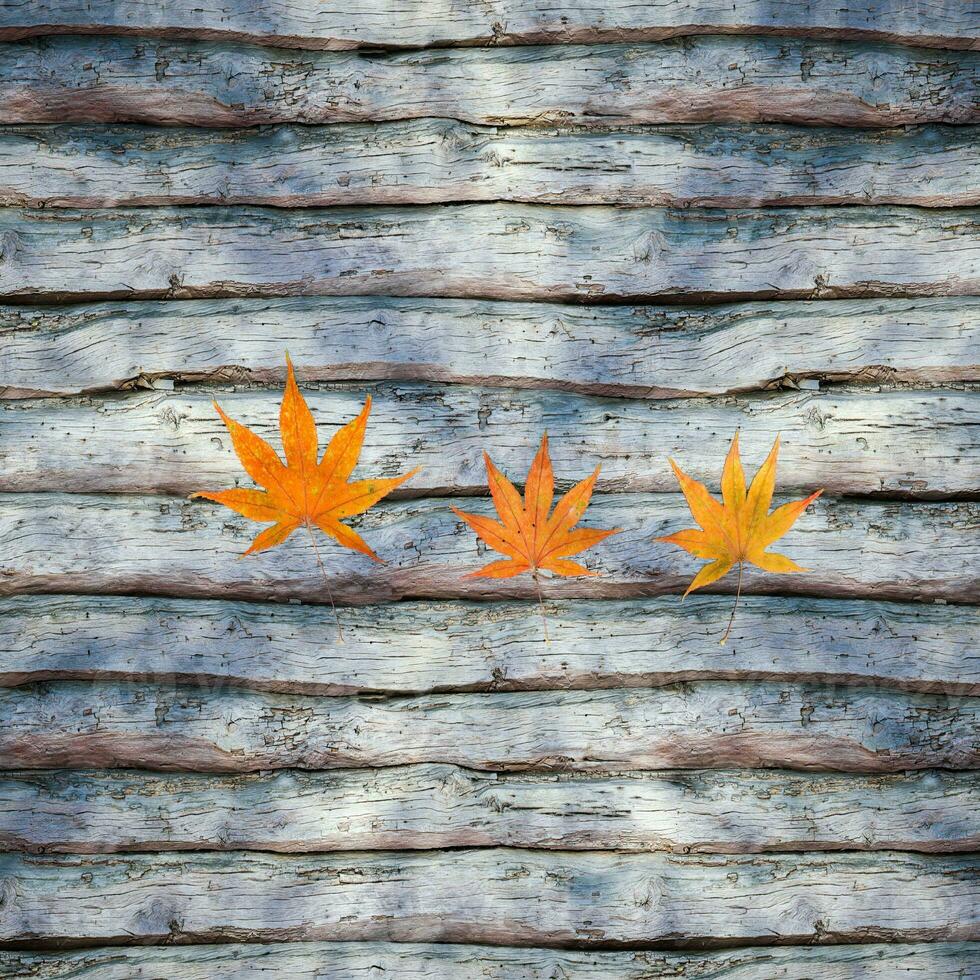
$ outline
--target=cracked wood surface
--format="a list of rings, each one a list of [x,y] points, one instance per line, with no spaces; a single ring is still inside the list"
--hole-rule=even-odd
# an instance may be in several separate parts
[[[980,248],[971,182],[980,55],[922,47],[977,48],[980,20],[972,5],[865,0],[845,11],[801,0],[733,9],[719,0],[546,11],[538,0],[391,11],[364,0],[342,16],[298,0],[277,3],[0,0],[0,38],[107,33],[130,37],[51,37],[0,46],[0,122],[28,124],[0,133],[0,204],[41,206],[0,212],[0,298],[28,301],[108,300],[92,306],[0,309],[0,719],[0,766],[0,812],[0,852],[0,873],[0,948],[0,976],[229,978],[264,975],[487,977],[891,978],[900,972],[963,980],[980,954],[979,806],[980,690],[974,653],[977,616],[979,598],[976,553],[978,516],[977,491],[974,392],[941,386],[976,381]],[[349,640],[341,647],[308,539],[239,563],[257,527],[218,507],[163,496],[242,479],[202,389],[35,400],[28,396],[184,381],[279,386],[283,346],[307,364],[306,383],[380,381],[363,469],[375,474],[423,461],[410,496],[481,493],[480,448],[521,476],[541,428],[555,438],[559,476],[571,481],[602,461],[604,483],[585,524],[627,528],[587,557],[604,579],[547,583],[541,611],[529,582],[464,583],[484,552],[441,499],[393,501],[357,523],[389,564],[383,570],[329,547],[328,572]],[[814,570],[798,577],[753,575],[728,648],[717,646],[731,597],[676,598],[700,563],[649,538],[691,523],[663,461],[668,453],[713,487],[730,432],[739,427],[754,467],[779,429],[787,439],[780,489],[926,499],[915,502],[822,499],[786,538],[784,550]],[[220,402],[272,440],[279,394],[252,387],[216,391]],[[307,389],[325,429],[357,411],[365,385]],[[808,380],[928,385],[934,389],[742,395]],[[504,45],[421,51],[286,51],[378,46]],[[722,307],[583,306],[648,301],[733,304]],[[56,952],[53,947],[136,943],[145,947]],[[679,34],[755,34],[795,37],[704,37],[652,43]]]
[[[654,980],[681,976],[693,980],[760,980],[891,980],[904,973],[921,974],[932,980],[972,980],[972,974],[963,971],[980,953],[977,943],[870,944],[808,947],[751,947],[710,952],[610,951],[551,950],[494,946],[373,942],[281,943],[124,948],[114,947],[43,953],[0,951],[0,976],[38,980],[131,980],[135,975],[177,977],[181,980],[252,980],[284,975],[301,980],[366,980],[379,971],[402,980],[554,980],[559,977],[598,980]]]
[[[324,444],[337,427],[359,414],[367,393],[373,394],[372,412],[357,474],[368,476],[392,475],[423,466],[401,495],[487,493],[483,451],[516,481],[525,474],[543,431],[549,434],[556,477],[570,486],[601,464],[599,490],[674,492],[678,486],[667,459],[676,458],[686,471],[717,489],[722,462],[736,429],[750,473],[763,461],[777,433],[782,436],[779,489],[786,493],[823,487],[830,494],[895,494],[929,498],[977,492],[980,469],[980,401],[974,391],[799,391],[718,400],[628,401],[556,392],[440,386],[405,382],[306,392]],[[213,402],[278,448],[280,391],[229,390],[205,391],[114,393],[68,400],[0,400],[0,491],[157,492],[184,494],[248,481]],[[70,452],[51,453],[52,447],[72,447]]]
[[[467,298],[594,301],[656,297],[695,300],[980,294],[980,237],[975,209],[823,208],[746,210],[571,208],[510,204],[467,205],[346,209],[178,208],[86,210],[2,210],[0,216],[0,297],[9,299],[196,298],[241,295],[436,295]]]
[[[76,853],[141,852],[192,850],[256,850],[287,853],[387,849],[423,849],[494,846],[581,850],[628,850],[719,853],[861,850],[903,850],[932,853],[966,852],[980,848],[980,789],[973,774],[933,772],[881,776],[809,774],[739,770],[587,775],[489,774],[452,766],[430,764],[379,769],[249,775],[155,774],[129,771],[0,773],[0,849]]]
[[[300,377],[309,381],[414,380],[535,387],[642,398],[742,392],[775,384],[791,386],[806,378],[839,382],[936,384],[980,380],[980,296],[942,298],[792,301],[696,307],[578,306],[423,298],[355,297],[296,297],[265,299],[107,302],[64,307],[0,306],[0,398],[155,385],[160,380],[283,384],[283,349],[289,349]]]
[[[153,40],[144,38],[60,36],[0,47],[0,123],[126,122],[223,127],[281,123],[378,122],[436,116],[489,125],[601,125],[712,122],[758,122],[861,127],[884,127],[937,122],[980,123],[980,104],[976,99],[980,53],[918,50],[880,44],[755,37],[699,37],[643,44],[463,48],[406,52],[294,52],[228,43]]]
[[[202,598],[327,602],[325,580],[313,557],[310,539],[297,533],[276,549],[239,560],[260,527],[215,504],[164,497],[43,493],[4,495],[0,502],[0,594],[62,592],[105,595],[143,593]],[[819,499],[778,545],[810,572],[778,576],[747,569],[743,584],[746,593],[808,595],[902,601],[978,603],[980,595],[977,578],[976,541],[980,504],[972,502],[873,503],[844,499]],[[490,500],[477,498],[433,498],[380,504],[358,520],[357,527],[387,564],[378,565],[361,555],[326,544],[326,572],[333,595],[341,602],[357,605],[400,598],[537,597],[530,576],[497,581],[464,578],[486,561],[484,549],[448,508],[452,503],[474,512],[493,513]],[[674,494],[618,494],[594,496],[585,526],[626,529],[593,547],[585,561],[600,577],[541,580],[546,598],[609,598],[682,592],[701,565],[681,550],[650,539],[690,526],[691,518],[682,496]],[[734,576],[717,584],[718,591],[734,592]]]
[[[664,0],[653,5],[620,1],[563,5],[534,0],[493,0],[477,4],[449,0],[436,6],[420,2],[398,5],[362,0],[345,4],[342,11],[307,0],[288,0],[274,4],[243,0],[171,0],[166,5],[137,0],[7,0],[0,7],[0,39],[10,40],[55,34],[133,34],[153,37],[226,39],[305,49],[342,50],[363,47],[414,48],[432,46],[554,44],[660,40],[684,35],[725,34],[791,35],[824,38],[879,40],[929,47],[975,49],[980,28],[980,13],[974,4],[943,0],[926,5],[909,0],[860,0],[842,7],[814,0],[781,0],[777,3],[718,0]]]
[[[575,946],[747,943],[826,943],[883,940],[964,940],[980,938],[980,883],[975,858],[894,854],[747,856],[557,853],[511,850],[288,856],[250,853],[126,856],[0,855],[0,875],[7,899],[0,913],[0,943],[172,942],[318,940],[372,940],[474,942],[512,945]]]
[[[837,685],[716,681],[653,689],[442,694],[381,698],[321,697],[209,688],[199,685],[64,681],[0,690],[0,759],[5,768],[141,768],[161,771],[250,772],[278,769],[340,769],[395,766],[434,762],[487,770],[536,770],[606,772],[629,770],[763,768],[889,773],[931,768],[980,769],[980,698],[845,688]]]
[[[635,128],[587,131],[572,129],[502,129],[469,125],[442,118],[383,124],[340,124],[329,127],[281,126],[256,130],[160,130],[154,127],[37,126],[8,128],[0,133],[0,205],[81,207],[212,204],[292,207],[506,201],[529,203],[744,207],[771,205],[888,204],[949,207],[980,204],[974,173],[978,128],[938,126],[880,131],[737,126]]]
[[[681,604],[673,597],[625,601],[550,601],[547,608],[551,643],[542,640],[538,607],[525,602],[411,602],[344,609],[344,644],[338,644],[330,607],[133,597],[24,596],[0,598],[0,687],[58,679],[172,681],[280,692],[331,695],[371,692],[402,693],[650,687],[695,680],[771,680],[863,685],[886,689],[980,695],[980,662],[974,641],[980,628],[980,612],[965,607],[751,597],[743,600],[726,648],[714,641],[732,606],[730,597],[693,596]],[[596,642],[599,622],[603,642]]]

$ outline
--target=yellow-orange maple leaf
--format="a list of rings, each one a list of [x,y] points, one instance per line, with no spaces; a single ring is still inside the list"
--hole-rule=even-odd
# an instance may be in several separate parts
[[[721,579],[737,562],[739,576],[735,603],[741,592],[742,566],[747,562],[763,570],[778,573],[806,571],[785,555],[767,552],[767,548],[787,532],[810,503],[824,492],[820,489],[805,499],[787,503],[768,513],[774,490],[779,441],[777,437],[769,454],[747,490],[739,453],[737,432],[725,461],[722,477],[722,503],[718,502],[702,483],[686,475],[671,458],[670,463],[699,529],[689,529],[656,539],[677,545],[697,557],[711,560],[693,579],[684,595]],[[729,636],[735,608],[722,642]]]
[[[548,440],[545,434],[529,471],[523,499],[511,482],[495,467],[488,454],[484,453],[489,488],[500,521],[452,508],[491,548],[507,556],[506,560],[493,562],[466,577],[506,578],[530,571],[535,577],[541,569],[560,576],[589,576],[598,575],[569,559],[622,529],[603,530],[587,528],[572,530],[587,508],[599,471],[599,467],[587,478],[576,485],[563,496],[550,514],[554,493],[553,471],[548,451]]]
[[[288,375],[280,412],[280,431],[286,461],[285,465],[270,444],[228,416],[215,401],[215,407],[230,433],[234,450],[247,473],[263,490],[239,488],[215,492],[200,492],[192,495],[221,503],[252,521],[273,523],[256,537],[244,555],[271,548],[285,541],[298,528],[319,529],[338,543],[380,562],[377,555],[356,532],[342,523],[342,519],[362,513],[418,472],[418,468],[397,478],[349,481],[360,455],[371,405],[369,396],[360,414],[334,434],[320,459],[314,418],[296,383],[293,367],[287,354]]]

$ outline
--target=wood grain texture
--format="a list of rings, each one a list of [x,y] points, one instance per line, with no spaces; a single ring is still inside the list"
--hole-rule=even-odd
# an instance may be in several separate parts
[[[0,211],[0,296],[8,299],[189,298],[256,295],[435,295],[466,298],[575,301],[670,299],[705,300],[839,298],[867,296],[960,295],[980,293],[980,226],[976,210],[875,208],[711,210],[569,208],[511,204],[476,204],[455,206],[291,210],[223,208]]]
[[[980,695],[980,661],[974,640],[980,628],[980,611],[965,607],[753,597],[743,600],[727,647],[714,642],[730,611],[730,597],[693,597],[681,604],[673,597],[624,601],[553,601],[548,604],[550,644],[542,641],[539,610],[527,602],[410,602],[343,610],[344,644],[338,644],[330,607],[133,597],[26,596],[0,598],[0,687],[58,679],[175,682],[319,695],[651,687],[695,680],[737,679],[852,684],[888,689]]]
[[[223,127],[279,123],[377,122],[435,116],[488,125],[621,124],[718,122],[770,122],[811,125],[881,127],[940,122],[960,124],[980,122],[976,92],[980,55],[970,52],[912,50],[890,45],[749,37],[700,37],[640,45],[493,47],[385,53],[270,51],[248,45],[103,37],[52,37],[0,48],[0,123],[126,122]]]
[[[280,769],[337,769],[396,766],[433,762],[497,771],[533,770],[604,772],[630,770],[764,768],[884,773],[931,768],[980,769],[980,698],[880,691],[835,686],[718,681],[646,690],[438,694],[389,698],[327,698],[178,685],[99,682],[62,682],[0,690],[0,758],[6,768],[142,768],[160,771],[245,772]]]
[[[372,973],[408,980],[556,980],[656,980],[681,976],[695,980],[837,980],[892,980],[906,972],[936,980],[976,980],[975,964],[980,948],[976,943],[869,944],[808,947],[753,947],[707,952],[555,950],[444,944],[326,942],[279,944],[233,944],[130,948],[110,947],[72,951],[40,953],[0,951],[0,976],[24,980],[131,980],[135,977],[178,977],[182,980],[252,980],[283,975],[302,980],[372,980]]]
[[[440,118],[381,124],[340,124],[330,127],[282,126],[252,130],[203,131],[191,128],[161,131],[154,127],[37,126],[8,128],[0,132],[0,204],[36,207],[109,207],[123,205],[258,205],[290,207],[505,201],[529,203],[744,207],[772,205],[887,204],[948,207],[980,204],[974,173],[978,128],[931,126],[907,129],[854,131],[835,128],[799,130],[789,127],[636,127],[601,130],[478,127]]]
[[[54,942],[66,945],[97,942],[181,943],[206,941],[357,940],[480,942],[513,945],[601,947],[613,944],[826,943],[879,940],[968,940],[980,937],[980,878],[974,858],[881,854],[741,856],[558,854],[516,850],[462,850],[449,853],[397,853],[288,856],[252,853],[127,856],[0,856],[0,870],[7,898],[0,916],[0,943]]]
[[[216,504],[150,496],[47,494],[5,494],[0,502],[0,594],[59,592],[100,595],[145,593],[200,598],[327,602],[326,587],[308,538],[297,533],[276,549],[239,560],[260,528]],[[882,503],[820,499],[778,545],[810,572],[779,576],[747,570],[743,583],[746,593],[803,595],[922,602],[980,603],[976,544],[980,503]],[[530,576],[495,581],[464,578],[487,561],[485,550],[448,508],[452,503],[475,512],[492,513],[491,501],[472,498],[409,500],[376,506],[356,526],[387,564],[381,565],[324,541],[329,586],[338,601],[357,605],[402,598],[505,597],[537,598]],[[584,526],[626,529],[590,550],[585,562],[599,577],[541,580],[543,594],[550,598],[626,597],[684,591],[701,564],[678,549],[650,539],[691,526],[690,513],[679,494],[619,494],[594,497]],[[723,592],[735,591],[733,575],[713,587]]]
[[[980,788],[974,774],[932,772],[886,776],[799,774],[742,770],[614,774],[602,777],[577,775],[489,774],[441,764],[380,769],[225,776],[197,774],[157,775],[131,771],[0,773],[0,849],[45,852],[89,853],[243,849],[288,853],[327,851],[498,846],[580,850],[620,849],[685,853],[739,853],[852,850],[951,853],[976,850],[980,844]]]
[[[654,40],[698,34],[761,34],[884,40],[922,46],[975,49],[980,28],[980,13],[974,4],[943,0],[926,5],[908,0],[868,0],[837,7],[813,0],[773,3],[741,1],[737,6],[722,0],[669,0],[652,5],[621,2],[563,5],[534,0],[495,0],[477,5],[451,0],[436,7],[419,2],[396,6],[368,0],[346,4],[343,10],[322,7],[311,0],[289,0],[274,4],[242,0],[173,0],[165,5],[136,0],[6,0],[0,8],[0,39],[11,40],[53,34],[134,34],[157,37],[230,39],[305,49],[341,50],[362,47],[419,47],[455,45],[503,45]]]
[[[829,494],[889,494],[937,497],[980,491],[980,398],[975,391],[791,392],[727,400],[625,401],[561,393],[433,386],[428,384],[400,383],[370,386],[373,408],[357,474],[393,476],[419,465],[424,468],[401,492],[408,495],[487,492],[484,450],[515,481],[523,481],[543,431],[549,433],[556,476],[568,486],[602,465],[600,490],[677,491],[667,457],[676,458],[688,473],[717,487],[722,463],[734,433],[740,430],[742,452],[752,469],[761,464],[778,433],[782,438],[780,488],[786,493],[823,486]],[[112,394],[67,400],[0,401],[0,491],[165,492],[184,494],[248,481],[213,402],[278,447],[280,390]],[[367,395],[362,384],[350,390],[308,391],[307,399],[320,426],[320,444],[361,410]]]
[[[64,307],[0,306],[0,398],[152,386],[162,380],[283,384],[283,349],[289,349],[301,379],[316,381],[398,379],[551,388],[585,393],[647,398],[743,392],[764,387],[793,387],[803,380],[932,384],[980,379],[980,296],[945,298],[793,301],[712,306],[596,306],[376,297],[297,297],[266,299],[108,302]]]

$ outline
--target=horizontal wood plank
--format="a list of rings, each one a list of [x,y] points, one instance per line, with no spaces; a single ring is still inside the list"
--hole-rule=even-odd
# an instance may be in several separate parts
[[[250,45],[95,36],[30,40],[0,48],[0,123],[126,122],[224,127],[279,123],[377,122],[426,117],[446,117],[477,124],[514,125],[752,122],[881,127],[940,122],[980,123],[976,86],[980,55],[972,52],[935,52],[876,44],[748,37],[699,37],[642,45],[492,47],[386,53],[269,51]]]
[[[239,560],[261,527],[214,503],[148,496],[132,497],[48,493],[4,495],[0,501],[0,594],[59,592],[102,595],[143,593],[206,598],[327,602],[327,587],[308,538],[297,533],[276,549]],[[878,503],[820,499],[777,546],[811,571],[779,576],[746,569],[743,591],[922,602],[980,602],[976,545],[980,503]],[[476,538],[449,510],[450,503],[480,513],[493,513],[490,501],[473,497],[401,501],[377,506],[357,521],[358,529],[387,565],[324,542],[327,581],[335,599],[357,605],[400,598],[537,597],[530,576],[495,581],[464,578],[491,558]],[[541,580],[546,597],[622,597],[683,591],[702,564],[674,547],[650,539],[691,526],[690,513],[679,494],[619,494],[594,497],[584,526],[626,529],[605,540],[583,557],[598,577]],[[734,575],[711,588],[734,592]]]
[[[9,40],[54,34],[129,34],[176,38],[220,38],[306,49],[341,50],[362,47],[417,47],[455,45],[502,45],[656,40],[698,34],[762,34],[854,39],[878,39],[921,46],[976,49],[980,20],[970,4],[939,0],[926,6],[907,0],[861,0],[841,7],[813,1],[772,4],[740,2],[737,6],[723,0],[670,0],[653,5],[622,2],[559,4],[528,0],[474,4],[451,2],[430,9],[424,2],[394,6],[366,0],[346,4],[343,10],[322,7],[311,0],[292,0],[274,5],[235,0],[202,4],[196,0],[171,0],[166,5],[127,0],[33,0],[5,3],[0,9],[0,39]]]
[[[353,297],[296,297],[265,299],[108,302],[64,307],[0,306],[0,398],[150,386],[161,382],[234,381],[280,385],[284,379],[284,348],[290,351],[300,377],[312,382],[393,379],[537,387],[641,398],[730,393],[783,385],[791,388],[801,381],[932,383],[980,380],[980,296],[930,298],[747,303],[703,307],[580,306],[421,298]]]
[[[433,762],[497,771],[539,770],[605,772],[624,770],[766,768],[885,773],[929,768],[980,769],[980,698],[878,691],[868,688],[750,682],[705,682],[648,690],[629,690],[440,694],[386,698],[327,698],[218,689],[197,685],[59,682],[29,687],[0,689],[0,759],[5,768],[142,768],[163,771],[244,772],[291,768],[326,769],[396,766]]]
[[[373,406],[358,475],[392,475],[422,466],[403,494],[487,492],[483,451],[517,482],[523,480],[543,432],[548,432],[557,479],[570,484],[602,465],[600,490],[677,491],[667,457],[677,458],[687,472],[717,488],[722,462],[737,429],[746,460],[760,465],[778,432],[782,438],[780,487],[785,492],[823,487],[830,494],[892,494],[936,497],[977,491],[980,468],[980,398],[976,391],[794,392],[723,401],[625,401],[561,393],[433,386],[407,383],[371,386]],[[68,401],[0,401],[0,491],[161,492],[184,494],[248,481],[212,400],[278,447],[280,390],[114,394]],[[365,401],[365,385],[348,390],[308,391],[307,399],[321,426],[321,446],[338,426],[357,415]]]
[[[836,128],[799,131],[789,127],[670,127],[585,131],[573,129],[501,129],[468,125],[441,118],[383,124],[340,124],[326,128],[295,126],[213,132],[187,128],[61,126],[15,127],[0,132],[0,204],[39,207],[108,207],[124,205],[265,205],[291,207],[513,201],[529,203],[744,207],[775,205],[887,204],[948,207],[980,204],[974,173],[977,127],[928,126],[923,128],[855,132]]]
[[[254,853],[123,856],[0,855],[6,900],[0,924],[0,943],[49,942],[76,944],[99,942],[185,943],[206,941],[367,940],[478,942],[512,945],[577,946],[763,943],[825,943],[878,940],[966,940],[980,938],[980,878],[974,858],[891,855],[688,856],[655,854],[554,854],[530,851],[462,850],[450,852],[279,856]]]
[[[705,952],[554,950],[476,945],[336,942],[316,943],[293,942],[123,948],[115,947],[41,953],[0,951],[0,976],[37,980],[131,980],[143,970],[147,976],[178,977],[182,980],[252,980],[285,975],[300,980],[364,980],[373,971],[407,980],[568,980],[652,980],[682,976],[706,980],[723,977],[731,980],[843,980],[892,980],[903,972],[921,973],[933,980],[963,980],[980,951],[976,943],[869,944],[807,947],[754,947]]]
[[[605,207],[566,208],[515,204],[475,204],[454,206],[290,210],[223,208],[0,211],[0,296],[10,299],[187,298],[264,295],[435,295],[466,298],[575,301],[666,299],[706,300],[840,298],[868,296],[963,295],[980,293],[980,220],[975,210],[878,208],[711,210],[618,209]]]
[[[886,689],[980,695],[980,660],[974,640],[980,628],[980,612],[968,607],[752,597],[742,600],[728,646],[713,642],[732,605],[730,597],[665,598],[547,603],[550,643],[543,643],[539,610],[529,603],[408,602],[343,610],[344,643],[339,645],[330,607],[133,597],[25,596],[0,599],[0,687],[57,679],[164,681],[241,687],[254,690],[327,695],[492,690],[501,691],[659,686],[695,680],[748,679],[866,685]]]
[[[288,853],[357,850],[499,846],[579,850],[620,849],[685,853],[737,853],[892,849],[934,853],[967,852],[980,847],[980,793],[975,774],[933,772],[884,776],[770,773],[743,770],[615,774],[601,777],[482,773],[451,766],[423,765],[382,769],[227,776],[130,772],[0,773],[0,849],[76,853],[246,849]]]

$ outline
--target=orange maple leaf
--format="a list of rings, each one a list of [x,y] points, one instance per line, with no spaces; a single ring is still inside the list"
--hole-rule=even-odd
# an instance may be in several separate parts
[[[748,491],[739,455],[738,436],[736,431],[724,465],[722,477],[722,503],[718,502],[702,483],[686,475],[673,460],[669,460],[695,520],[701,529],[689,529],[655,539],[677,545],[697,557],[711,560],[694,578],[683,596],[719,580],[738,563],[738,581],[735,604],[726,632],[720,642],[724,643],[729,635],[741,590],[743,564],[747,562],[765,571],[779,573],[807,571],[784,555],[767,552],[768,547],[787,532],[810,503],[822,494],[823,490],[818,490],[805,499],[787,503],[768,513],[775,486],[776,465],[780,441],[778,435],[766,460],[757,472]]]
[[[313,528],[318,528],[338,543],[380,562],[379,558],[357,533],[341,522],[343,518],[361,514],[415,474],[420,468],[396,478],[348,482],[360,455],[371,405],[370,395],[359,415],[334,433],[319,462],[317,433],[313,416],[296,383],[293,366],[287,354],[288,375],[280,412],[280,429],[286,461],[285,465],[269,444],[214,405],[230,433],[234,450],[247,474],[265,490],[238,488],[215,492],[198,492],[191,496],[219,502],[250,520],[274,523],[258,534],[242,557],[282,544],[298,527],[307,527],[316,546]]]
[[[590,476],[573,487],[559,501],[549,517],[554,494],[553,472],[548,450],[548,435],[544,435],[528,474],[523,500],[515,487],[494,465],[488,454],[484,453],[489,488],[500,521],[452,508],[491,548],[507,556],[506,560],[493,562],[466,577],[506,578],[529,572],[536,578],[539,571],[544,570],[560,576],[591,576],[598,575],[568,558],[593,546],[621,529],[603,530],[587,528],[572,530],[587,509],[599,471],[599,466]]]

